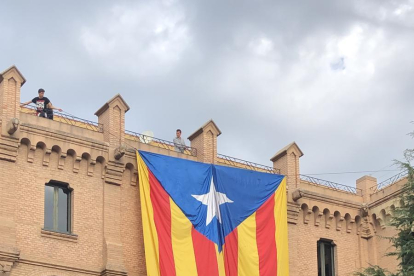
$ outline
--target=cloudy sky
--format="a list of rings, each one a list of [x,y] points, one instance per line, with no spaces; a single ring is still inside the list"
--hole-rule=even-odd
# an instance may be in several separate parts
[[[126,129],[138,132],[153,130],[155,137],[170,140],[174,137],[176,128],[182,128],[185,138],[210,119],[214,120],[223,133],[218,139],[218,152],[265,165],[271,165],[270,158],[280,149],[295,140],[305,154],[301,159],[301,173],[353,186],[356,178],[369,173],[381,181],[399,172],[392,159],[402,159],[404,149],[413,147],[414,141],[406,134],[414,129],[414,70],[414,0],[282,1],[198,1],[194,0],[136,1],[30,1],[2,0],[0,4],[0,72],[15,64],[28,81],[22,88],[22,101],[28,101],[37,95],[37,89],[42,86],[54,105],[81,118],[97,121],[93,113],[118,92],[132,108],[126,115]],[[362,173],[340,173],[356,171],[381,171]]]

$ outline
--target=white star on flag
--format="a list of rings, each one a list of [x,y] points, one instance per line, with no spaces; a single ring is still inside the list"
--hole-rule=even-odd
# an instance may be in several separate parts
[[[218,217],[217,218],[220,224],[221,222],[220,205],[224,204],[225,203],[233,203],[233,201],[228,198],[225,193],[216,192],[215,187],[213,180],[213,176],[211,179],[210,191],[206,194],[200,195],[192,195],[193,197],[199,201],[204,205],[207,205],[207,213],[206,224],[207,226],[211,222],[214,217]]]

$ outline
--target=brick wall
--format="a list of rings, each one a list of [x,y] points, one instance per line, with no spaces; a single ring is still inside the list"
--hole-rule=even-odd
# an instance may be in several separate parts
[[[50,162],[48,166],[43,166],[44,150],[38,147],[35,152],[33,163],[27,163],[27,146],[23,145],[19,149],[18,159],[15,165],[15,171],[22,172],[9,179],[10,183],[2,183],[14,186],[14,192],[18,198],[15,208],[17,246],[20,251],[20,258],[25,262],[43,263],[74,268],[81,270],[100,271],[103,264],[102,256],[103,252],[103,181],[100,172],[99,163],[93,176],[87,176],[87,160],[81,159],[78,173],[73,171],[75,161],[73,156],[67,155],[63,170],[58,169],[58,153],[52,152],[50,156]],[[56,180],[68,183],[73,190],[73,233],[77,235],[77,240],[59,239],[55,237],[49,237],[41,234],[44,223],[44,185],[51,180]],[[31,271],[37,271],[37,266],[31,265]],[[19,263],[16,268],[26,265]],[[29,267],[24,270],[30,271]]]
[[[122,180],[119,186],[105,183],[105,178],[109,149],[109,144],[79,142],[82,136],[74,138],[60,136],[55,131],[55,138],[45,137],[43,132],[35,133],[25,129],[24,139],[20,141],[16,162],[1,161],[0,171],[2,176],[0,187],[4,192],[10,195],[0,202],[3,229],[0,233],[3,247],[9,240],[20,252],[20,260],[15,263],[11,275],[99,275],[108,263],[118,263],[120,267],[124,266],[129,275],[145,275],[145,266],[140,213],[139,195],[135,171],[135,160],[133,155],[125,156],[121,161],[125,169],[122,174]],[[324,198],[302,198],[295,204],[299,204],[299,216],[295,223],[289,223],[289,239],[291,275],[315,275],[317,268],[317,241],[322,238],[333,240],[336,245],[338,275],[346,275],[365,265],[364,260],[374,263],[382,263],[382,255],[389,249],[389,245],[380,240],[378,236],[393,233],[391,229],[376,226],[376,234],[371,228],[373,237],[364,240],[359,236],[357,223],[351,223],[350,232],[347,226],[351,219],[355,221],[360,214],[359,205],[363,198],[356,195],[345,197],[338,192],[320,187],[303,186],[299,183],[299,187],[316,191],[331,199],[329,205]],[[42,231],[44,220],[44,184],[51,180],[66,182],[73,188],[73,233],[78,235],[76,240],[47,236]],[[297,155],[288,154],[280,159],[281,169],[297,173],[298,159]],[[315,206],[322,212],[327,208],[332,215],[317,215]],[[201,145],[215,147],[217,137]],[[395,260],[385,264],[390,269],[395,269]],[[335,198],[345,198],[348,203],[335,202]],[[336,226],[338,218],[342,218],[341,227]],[[330,224],[329,228],[325,227],[327,219]],[[297,183],[292,181],[291,186],[296,187]],[[202,140],[193,139],[195,144]],[[86,130],[83,139],[89,135]],[[12,226],[7,230],[3,225]],[[206,152],[216,152],[210,148]],[[108,250],[108,240],[112,249]],[[34,122],[41,119],[33,117]],[[207,130],[206,135],[212,134]],[[319,223],[314,222],[318,217]]]
[[[14,263],[10,276],[91,275],[111,275],[110,270],[116,270],[115,275],[146,275],[138,184],[136,172],[136,160],[133,154],[128,153],[119,160],[114,160],[113,151],[124,139],[124,114],[129,109],[120,96],[116,96],[100,109],[99,122],[104,124],[104,134],[32,116],[20,116],[23,124],[9,142],[9,151],[16,149],[16,158],[3,157],[0,161],[0,190],[4,196],[0,202],[0,251],[17,257],[8,263]],[[286,149],[286,153],[276,160],[273,165],[287,175],[289,191],[289,224],[290,268],[292,276],[317,275],[317,241],[322,238],[331,240],[336,244],[337,268],[338,275],[349,275],[368,263],[381,264],[394,271],[397,263],[393,258],[383,258],[384,254],[390,250],[389,243],[379,237],[392,235],[396,232],[385,224],[381,225],[380,215],[390,216],[392,212],[380,213],[390,207],[400,188],[394,186],[373,195],[358,195],[346,193],[320,186],[303,183],[299,180],[301,151],[297,149]],[[44,222],[44,186],[50,179],[68,183],[73,190],[73,233],[77,236],[53,235],[42,230]],[[217,156],[217,136],[221,133],[211,120],[201,128],[198,136],[193,137],[190,144],[198,150],[197,160],[215,164]],[[14,83],[7,82],[7,92],[4,80],[0,85],[0,101],[14,101],[13,106],[18,107],[21,79]],[[171,151],[146,145],[136,145],[148,150],[182,158],[191,158]],[[363,216],[361,212],[362,203],[376,205],[369,210],[369,215]],[[1,105],[1,127],[8,116]],[[292,193],[297,189],[301,189],[301,196],[293,200]]]
[[[146,275],[144,246],[142,242],[143,240],[142,224],[140,208],[139,189],[137,179],[133,182],[130,181],[132,170],[127,168],[123,178],[123,183],[121,187],[121,206],[122,242],[124,246],[124,250],[123,254],[127,270],[130,276]]]

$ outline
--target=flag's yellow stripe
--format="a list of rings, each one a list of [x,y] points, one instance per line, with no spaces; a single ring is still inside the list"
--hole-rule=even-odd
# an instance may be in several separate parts
[[[149,180],[148,169],[138,152],[136,151],[138,168],[140,197],[142,218],[143,231],[145,254],[147,270],[147,275],[153,275],[155,276],[160,275],[159,264],[159,252],[158,237],[155,225],[154,218],[154,214],[150,196],[150,185]]]
[[[176,205],[174,201],[170,198],[171,216],[171,233],[173,253],[177,276],[197,276],[197,270],[192,239],[191,230],[192,232],[192,225],[188,218],[184,215],[180,208]]]
[[[241,224],[237,227],[238,237],[238,276],[259,276],[259,258],[256,239],[256,213],[254,213]]]
[[[277,276],[289,276],[289,263],[288,240],[288,236],[287,213],[287,206],[286,183],[286,177],[285,177],[278,188],[275,194],[275,213],[276,233],[275,235],[277,251]]]
[[[213,244],[215,245],[215,248],[217,259],[218,268],[219,276],[226,276],[225,274],[224,257],[224,246],[219,254],[218,249],[218,248],[217,244]]]

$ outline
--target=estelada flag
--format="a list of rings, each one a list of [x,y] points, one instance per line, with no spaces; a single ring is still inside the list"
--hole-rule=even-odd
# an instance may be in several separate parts
[[[140,151],[137,155],[143,230],[147,275],[152,276],[176,275],[181,276],[232,276],[243,275],[250,276],[261,275],[289,276],[288,250],[286,182],[285,176],[203,163]]]

